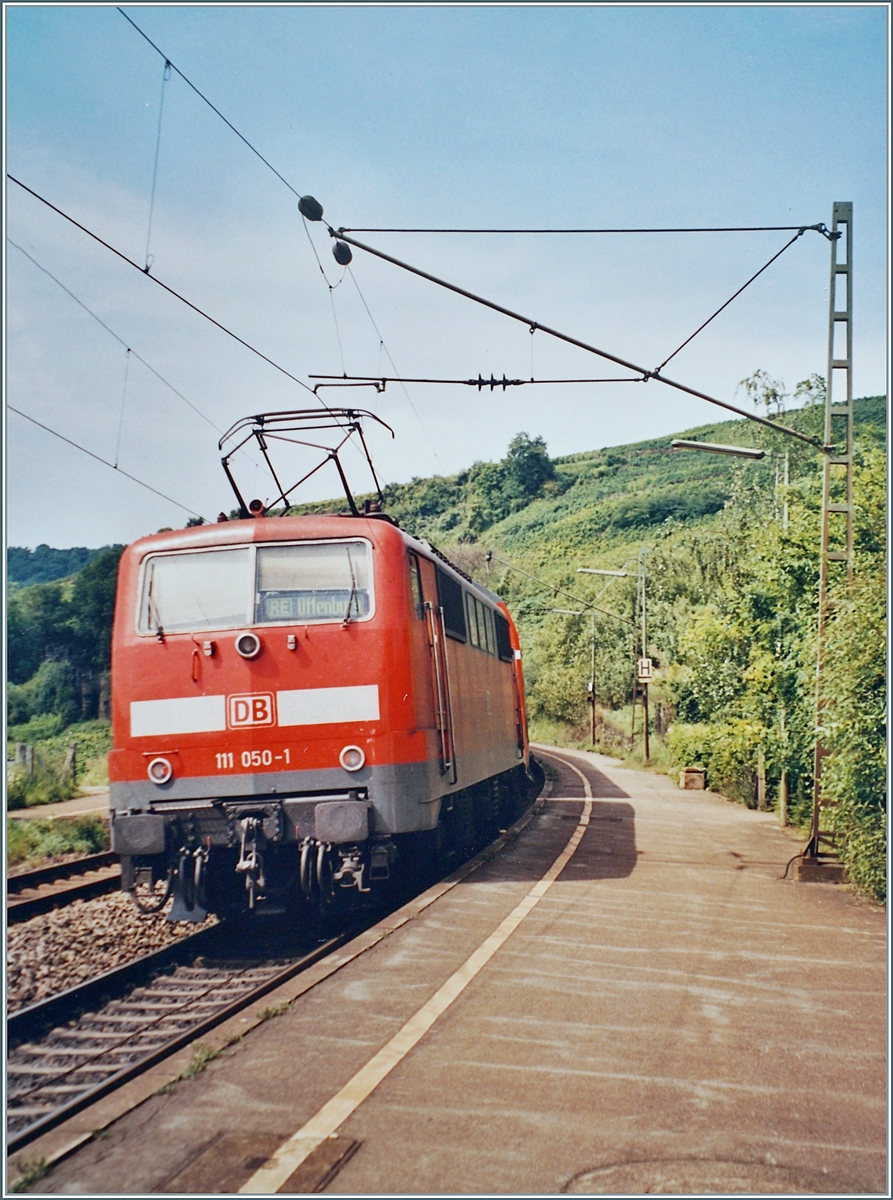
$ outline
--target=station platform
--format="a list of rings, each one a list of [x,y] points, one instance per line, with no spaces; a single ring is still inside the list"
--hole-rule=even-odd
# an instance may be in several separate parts
[[[267,1014],[237,1042],[223,1029],[213,1044],[223,1051],[198,1074],[145,1099],[31,1185],[35,1194],[276,1194],[325,1190],[334,1195],[827,1193],[886,1194],[886,925],[884,915],[840,886],[798,883],[780,876],[800,844],[772,818],[704,792],[678,790],[666,777],[630,770],[602,756],[542,747],[538,752],[553,770],[547,795],[521,832],[459,880],[388,927],[333,968],[264,1001]]]

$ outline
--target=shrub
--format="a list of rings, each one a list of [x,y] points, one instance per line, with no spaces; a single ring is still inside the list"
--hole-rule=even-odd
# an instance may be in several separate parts
[[[764,751],[767,766],[771,765],[777,754],[776,740],[772,732],[755,721],[733,717],[724,723],[675,724],[669,731],[667,740],[674,764],[678,769],[688,766],[699,766],[705,768],[707,785],[751,807],[756,805],[757,762],[760,748]]]
[[[880,901],[886,896],[886,682],[885,621],[886,593],[884,572],[875,570],[857,581],[829,624],[825,669],[826,705],[822,713],[826,744],[831,752],[823,771],[823,794],[837,804],[830,811],[830,824],[841,836],[840,856],[852,881]]]
[[[7,806],[11,810],[60,802],[75,796],[78,790],[76,784],[54,765],[48,765],[35,755],[35,767],[33,775],[29,775],[19,768],[14,770],[8,775],[7,798]]]
[[[108,823],[98,816],[90,814],[71,818],[60,818],[53,820],[7,818],[7,866],[11,867],[69,854],[93,854],[108,850],[110,845]]]

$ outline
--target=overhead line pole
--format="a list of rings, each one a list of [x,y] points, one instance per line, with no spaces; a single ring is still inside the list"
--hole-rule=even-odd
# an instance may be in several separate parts
[[[805,853],[807,858],[818,858],[823,842],[835,849],[836,834],[822,827],[823,813],[834,805],[822,795],[822,762],[829,752],[823,741],[822,718],[827,703],[822,689],[827,619],[831,605],[828,598],[829,576],[837,563],[843,566],[848,583],[853,579],[853,405],[852,388],[853,347],[853,202],[834,202],[831,231],[839,234],[831,243],[829,298],[828,363],[824,412],[824,438],[827,451],[824,457],[823,473],[816,684],[816,735],[814,765],[813,809],[810,839]],[[834,403],[835,374],[843,388],[843,398]],[[843,328],[842,346],[838,343],[837,330]],[[836,302],[841,291],[844,297],[842,307]],[[839,229],[845,228],[845,236],[841,239]]]

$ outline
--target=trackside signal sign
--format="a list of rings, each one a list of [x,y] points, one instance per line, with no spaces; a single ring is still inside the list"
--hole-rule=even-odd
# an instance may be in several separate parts
[[[229,728],[241,728],[255,726],[266,726],[275,724],[275,709],[273,693],[232,694],[228,697],[227,714]]]

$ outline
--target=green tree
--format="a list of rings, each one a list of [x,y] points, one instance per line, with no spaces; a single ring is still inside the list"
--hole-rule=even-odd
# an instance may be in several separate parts
[[[526,432],[520,432],[510,442],[504,463],[506,476],[515,494],[526,497],[533,497],[538,495],[547,481],[555,478],[555,467],[548,455],[546,444],[541,435],[531,439]]]

